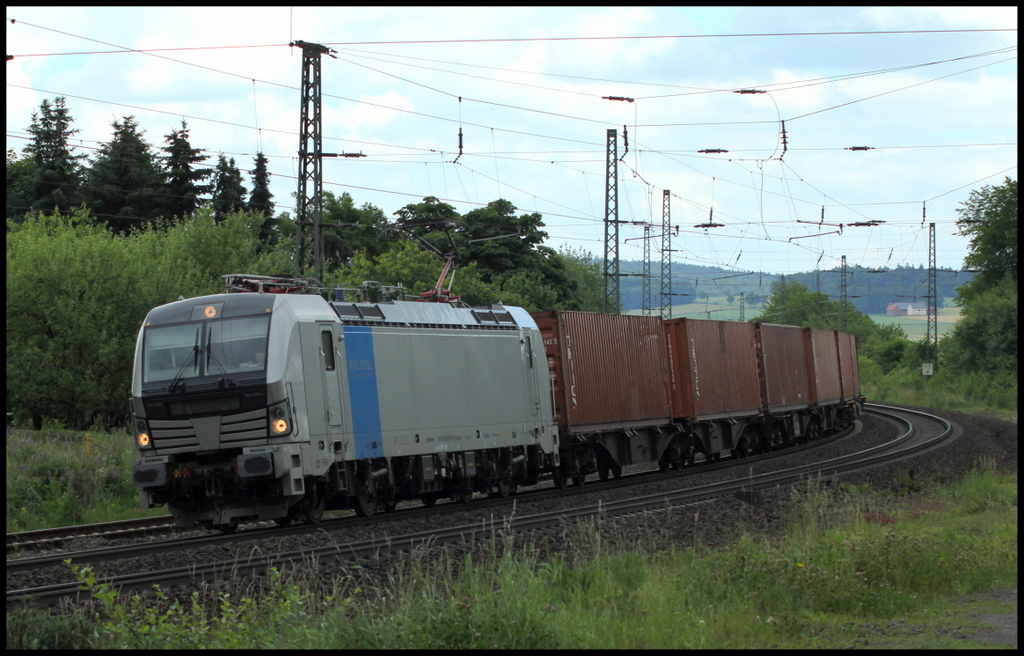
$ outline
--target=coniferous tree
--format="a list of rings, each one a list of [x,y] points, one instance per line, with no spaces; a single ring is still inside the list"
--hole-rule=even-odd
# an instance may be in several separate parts
[[[212,205],[214,212],[215,221],[220,222],[230,213],[238,211],[244,211],[246,208],[244,199],[247,191],[242,182],[242,176],[233,158],[227,159],[222,153],[218,158],[218,162],[214,176],[214,187]]]
[[[163,173],[157,159],[144,139],[134,116],[127,116],[121,122],[113,121],[114,134],[113,139],[102,147],[87,176],[85,199],[93,213],[101,221],[105,221],[115,233],[122,234],[158,218],[161,214],[162,199],[165,186]]]
[[[273,238],[274,212],[275,205],[272,201],[273,195],[269,189],[269,180],[270,174],[267,169],[267,157],[260,151],[255,160],[255,167],[252,173],[253,189],[249,197],[248,206],[250,210],[263,212],[264,219],[259,238],[261,243],[269,244]]]
[[[213,190],[213,184],[202,184],[213,175],[213,169],[196,167],[208,158],[203,149],[195,148],[190,145],[187,123],[183,119],[179,130],[172,130],[165,138],[166,145],[161,149],[168,154],[164,157],[164,170],[167,182],[166,194],[162,201],[164,217],[180,220],[194,212],[202,202],[201,196],[208,194]]]
[[[70,138],[81,130],[71,128],[74,119],[70,116],[64,97],[57,97],[52,104],[46,98],[42,101],[38,113],[34,112],[28,131],[33,135],[30,142],[22,151],[31,158],[33,166],[27,168],[27,173],[22,190],[28,205],[22,212],[30,210],[52,211],[56,208],[65,213],[71,212],[79,202],[82,180],[82,168],[79,162],[85,155],[75,155],[69,142]]]

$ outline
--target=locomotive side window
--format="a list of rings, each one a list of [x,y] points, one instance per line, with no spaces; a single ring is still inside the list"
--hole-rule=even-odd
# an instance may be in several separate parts
[[[325,371],[335,371],[335,354],[333,346],[332,333],[329,331],[321,331],[321,350],[323,354],[325,367]]]

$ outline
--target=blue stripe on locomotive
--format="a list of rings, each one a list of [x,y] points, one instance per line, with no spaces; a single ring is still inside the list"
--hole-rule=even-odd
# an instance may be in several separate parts
[[[357,459],[383,456],[383,448],[381,424],[372,332],[371,327],[355,326],[344,326],[346,356],[348,371],[349,397],[352,417],[356,455]]]

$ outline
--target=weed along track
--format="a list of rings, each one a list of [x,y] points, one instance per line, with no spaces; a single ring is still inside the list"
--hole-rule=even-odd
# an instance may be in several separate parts
[[[230,535],[205,535],[8,561],[8,608],[29,597],[46,604],[58,598],[81,594],[70,568],[62,562],[69,557],[74,565],[91,565],[96,579],[125,591],[148,589],[154,584],[186,587],[223,578],[265,574],[271,568],[285,569],[312,563],[322,567],[370,563],[385,555],[411,551],[424,544],[472,543],[510,530],[516,534],[575,525],[579,521],[635,515],[662,515],[653,511],[700,504],[716,498],[735,497],[756,503],[760,491],[794,483],[809,477],[824,477],[907,458],[942,446],[960,435],[960,428],[937,417],[903,409],[873,407],[845,436],[807,448],[663,474],[652,471],[575,489],[576,495],[554,494],[551,487],[522,492],[511,499],[475,500],[469,504],[452,503],[430,508],[410,508],[371,518],[345,517],[327,520],[315,527],[255,528]]]

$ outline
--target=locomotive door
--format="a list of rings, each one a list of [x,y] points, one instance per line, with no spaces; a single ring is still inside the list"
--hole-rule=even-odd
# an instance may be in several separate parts
[[[325,406],[328,426],[340,427],[342,422],[338,363],[343,360],[337,346],[337,337],[335,333],[335,326],[331,324],[319,324],[320,344],[320,369],[324,380]]]
[[[531,413],[535,418],[540,412],[540,400],[538,387],[534,347],[534,342],[538,342],[538,336],[534,334],[532,330],[528,329],[521,329],[521,341],[523,345],[525,362],[527,366],[524,367],[528,381],[527,386],[529,396],[528,403],[531,409]]]

